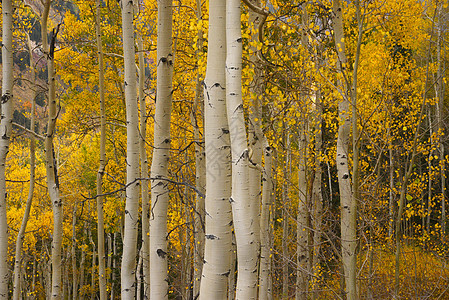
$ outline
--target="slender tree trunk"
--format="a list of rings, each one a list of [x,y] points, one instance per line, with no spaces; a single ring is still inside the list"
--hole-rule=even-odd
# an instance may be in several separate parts
[[[241,73],[242,67],[242,45],[240,11],[240,0],[227,0],[226,23],[227,58],[226,63],[226,100],[231,144],[232,162],[232,187],[231,202],[236,240],[238,269],[237,276],[236,299],[255,299],[257,295],[258,261],[258,243],[255,237],[254,224],[258,223],[258,213],[256,217],[252,208],[254,204],[249,195],[249,158],[243,106]],[[260,189],[260,180],[258,184]]]
[[[171,110],[172,102],[172,79],[173,65],[172,42],[172,0],[158,0],[157,55],[157,87],[156,110],[154,118],[154,146],[151,173],[152,180],[151,189],[150,241],[150,281],[151,285],[150,292],[150,299],[168,299],[167,265],[167,213],[169,197],[169,193],[168,182],[163,180],[168,178],[168,167],[170,143],[171,142],[170,131]]]
[[[254,243],[256,244],[257,258],[257,269],[259,265],[261,237],[260,222],[260,216],[261,196],[262,192],[261,188],[263,145],[264,135],[261,129],[262,123],[261,103],[264,90],[263,73],[262,64],[258,56],[259,49],[253,46],[254,44],[250,42],[249,51],[249,58],[250,64],[254,69],[254,73],[252,81],[249,87],[251,97],[250,102],[250,111],[248,115],[249,121],[248,127],[249,155],[249,208],[252,221],[249,230],[254,233]],[[251,40],[254,42],[262,42],[258,40],[263,25],[262,15],[252,9],[249,9],[249,21]],[[260,6],[260,0],[252,0],[252,4],[259,8]]]
[[[69,265],[67,264],[65,264],[63,268],[64,268],[64,276],[63,283],[64,281],[63,290],[63,299],[70,299],[70,293],[71,289],[69,275]],[[67,252],[66,255],[65,260],[67,261],[69,260],[70,252]],[[23,285],[22,286],[23,288]]]
[[[271,260],[270,229],[270,214],[272,206],[273,182],[271,173],[272,163],[272,150],[265,138],[264,141],[264,158],[263,185],[262,202],[260,224],[261,247],[260,260],[259,285],[259,300],[268,300],[272,293],[270,284],[271,278],[271,274],[270,270],[271,264]]]
[[[343,13],[341,4],[339,0],[334,0],[333,6],[334,16],[334,34],[338,57],[337,68],[342,77],[345,78],[346,86],[342,83],[342,92],[343,100],[339,105],[339,116],[343,123],[339,127],[337,143],[337,155],[336,159],[340,192],[341,212],[341,229],[342,251],[343,264],[347,298],[350,300],[357,299],[356,282],[356,262],[357,256],[356,252],[357,236],[357,202],[359,197],[358,186],[359,179],[358,168],[358,141],[357,112],[356,102],[357,92],[357,71],[362,33],[362,20],[361,20],[359,3],[356,1],[358,30],[357,52],[355,58],[352,82],[351,87],[347,73],[348,62],[346,56],[343,26]],[[349,153],[349,137],[351,123],[353,128],[353,183],[351,189],[351,181],[349,175],[348,159]],[[350,99],[352,102],[352,121],[349,114],[351,104]]]
[[[282,198],[283,203],[282,220],[282,224],[283,228],[282,233],[282,299],[289,299],[289,258],[288,243],[289,231],[288,218],[289,188],[290,174],[289,170],[290,160],[290,134],[288,126],[283,134],[283,143],[287,148],[284,155],[284,172]]]
[[[297,230],[297,248],[296,257],[297,261],[296,280],[296,300],[307,299],[308,289],[309,270],[310,258],[309,244],[310,228],[309,220],[310,196],[308,192],[308,170],[307,166],[308,160],[308,105],[306,102],[309,96],[305,93],[301,91],[301,98],[303,99],[299,129],[299,139],[298,143],[299,147],[298,186],[298,208],[296,228]],[[307,30],[309,26],[308,16],[305,5],[303,5],[301,14],[302,24],[301,44],[306,50],[308,47]]]
[[[115,299],[115,289],[117,262],[117,240],[118,234],[116,231],[113,235],[113,245],[112,250],[113,254],[112,265],[111,286],[111,295],[110,299],[113,300]]]
[[[42,270],[40,271],[44,274],[43,277],[43,286],[45,291],[46,299],[51,299],[51,287],[52,289],[51,280],[51,257],[48,261],[44,261],[42,265]],[[49,253],[48,250],[48,245],[45,245],[47,254]]]
[[[90,227],[89,225],[89,239],[90,243],[92,246],[92,252],[91,271],[90,296],[91,300],[95,300],[95,285],[96,275],[95,277],[96,270],[95,266],[96,266],[97,255],[97,251],[95,243],[92,237],[91,225]]]
[[[191,288],[191,272],[192,268],[191,251],[192,247],[191,242],[192,240],[190,234],[190,226],[186,224],[191,224],[191,215],[189,212],[192,206],[190,199],[189,190],[187,186],[184,187],[184,202],[181,197],[180,200],[181,213],[185,216],[185,230],[179,230],[179,235],[180,245],[185,245],[181,250],[181,282],[180,286],[182,299],[185,300],[189,299],[190,292]],[[188,154],[185,150],[184,160],[188,162]],[[186,175],[182,174],[180,175],[183,177]]]
[[[109,275],[107,278],[107,282],[108,288],[111,284],[112,278],[112,273],[114,272],[112,268],[113,251],[112,246],[112,236],[114,236],[110,233],[107,234],[108,251],[108,255],[106,268],[110,270]]]
[[[99,66],[99,87],[100,109],[100,151],[99,166],[96,179],[97,205],[97,217],[98,221],[97,225],[98,251],[99,284],[100,296],[100,300],[105,300],[107,296],[106,291],[107,285],[106,287],[105,250],[105,242],[104,235],[105,237],[104,224],[104,210],[103,208],[104,196],[98,196],[103,194],[103,179],[106,163],[106,127],[105,104],[104,75],[104,56],[103,52],[101,26],[100,28],[101,20],[101,0],[96,0],[96,19],[95,23]]]
[[[143,262],[142,249],[139,252],[139,257],[136,270],[136,280],[137,284],[136,295],[135,299],[138,300],[144,299],[146,298],[142,298],[142,290],[143,286],[142,273],[143,272],[142,267]]]
[[[124,78],[126,109],[127,135],[127,177],[125,213],[122,262],[121,269],[121,295],[122,299],[134,299],[136,286],[135,275],[137,248],[137,237],[139,222],[139,172],[139,126],[137,100],[137,86],[134,41],[133,10],[133,1],[125,1],[121,0],[122,12],[123,44],[125,74]]]
[[[6,187],[6,159],[9,149],[12,127],[13,109],[13,46],[12,42],[13,32],[13,11],[12,0],[2,0],[2,66],[2,93],[0,105],[0,112],[1,116],[0,127],[0,134],[2,137],[0,140],[0,258],[0,298],[8,299],[8,284],[9,278],[7,249],[8,251],[8,231],[6,201],[7,194]]]
[[[227,285],[228,277],[233,270],[230,270],[231,233],[232,224],[231,207],[229,201],[231,194],[231,167],[230,162],[231,158],[229,134],[226,111],[225,73],[226,45],[225,19],[226,7],[226,0],[209,1],[209,23],[207,63],[206,76],[204,81],[205,139],[206,167],[206,175],[205,225],[205,253],[200,292],[200,300],[219,299],[227,299]]]
[[[28,196],[22,222],[17,236],[15,252],[14,274],[13,297],[14,300],[20,299],[21,290],[20,287],[22,263],[22,250],[23,242],[32,204],[35,182],[35,150],[36,144],[34,135],[30,133],[30,179]],[[35,84],[35,73],[31,42],[29,35],[27,35],[28,46],[30,58],[31,76],[32,83]],[[35,102],[36,94],[33,93],[31,103],[31,113],[30,128],[31,132],[35,132]]]
[[[146,148],[146,133],[147,117],[145,96],[144,92],[145,76],[145,68],[143,42],[142,38],[140,35],[137,43],[139,52],[138,56],[139,62],[139,93],[140,115],[140,152],[141,174],[141,178],[148,178],[149,173],[148,168],[148,162]],[[143,181],[141,186],[142,216],[142,241],[141,252],[143,272],[143,287],[144,299],[149,298],[150,276],[149,251],[150,250],[149,215],[150,206],[149,199],[148,181]]]
[[[206,192],[205,185],[206,176],[205,171],[205,162],[204,141],[203,137],[200,133],[200,124],[203,124],[202,95],[202,85],[199,72],[198,72],[196,80],[196,85],[194,102],[192,110],[191,120],[193,125],[195,145],[195,184],[197,191],[195,199],[194,230],[194,257],[193,292],[193,296],[194,298],[199,296],[204,256],[204,227],[205,209],[204,196]],[[203,43],[203,29],[200,27],[197,34],[197,42],[198,46],[197,51],[197,59],[199,59],[202,51]],[[202,17],[201,0],[196,0],[197,18],[198,23],[202,21]]]
[[[321,158],[323,154],[322,137],[322,106],[320,89],[318,88],[315,99],[316,108],[315,109],[315,172],[312,189],[312,217],[313,239],[312,264],[312,273],[314,277],[312,287],[312,299],[319,299],[319,285],[321,276],[320,259],[321,244],[323,211],[322,179]]]
[[[438,134],[442,137],[444,136],[444,97],[445,91],[444,74],[445,70],[443,66],[444,62],[443,54],[444,46],[444,19],[442,9],[443,11],[443,3],[438,3],[438,25],[437,32],[438,30],[437,43],[437,77],[435,83],[435,89],[437,100],[437,125],[439,130]],[[446,167],[445,160],[445,149],[444,144],[440,139],[438,144],[439,152],[440,175],[441,189],[441,236],[443,240],[445,238],[446,226],[446,178],[445,171]]]
[[[432,161],[435,153],[434,152],[432,148],[429,150],[429,154],[427,158],[428,172],[427,201],[427,211],[428,215],[429,225],[428,229],[430,230],[430,226],[431,206],[433,195],[432,196],[433,186],[433,166]],[[430,105],[427,108],[428,121],[429,129],[429,136],[431,148],[434,144],[434,140],[433,136],[434,130],[434,126],[432,118],[433,118],[433,112],[432,107],[429,107]],[[428,234],[430,234],[430,231],[428,231]],[[421,171],[420,174],[422,174]]]
[[[50,10],[51,0],[47,0],[44,7],[41,26],[42,46],[44,52],[47,58],[48,82],[48,115],[47,132],[45,136],[45,159],[47,178],[47,185],[53,209],[53,223],[52,260],[52,286],[51,299],[61,299],[62,295],[62,225],[63,209],[62,200],[59,194],[59,183],[57,171],[57,164],[53,144],[53,140],[55,132],[56,122],[58,114],[56,100],[55,82],[54,57],[56,38],[60,27],[54,28],[51,35],[51,40],[49,45],[47,38],[47,25],[49,10]]]
[[[299,169],[298,180],[299,182],[298,187],[299,191],[297,225],[297,271],[296,294],[296,300],[307,299],[308,282],[309,248],[309,211],[308,198],[309,200],[307,181],[307,149],[308,145],[306,133],[306,116],[303,114],[303,120],[300,126],[299,151]]]
[[[274,223],[276,208],[276,193],[278,184],[278,180],[277,172],[272,172],[272,191],[270,199],[271,203],[271,209],[269,219],[269,240],[270,254],[273,254],[274,250]],[[273,277],[275,266],[271,258],[269,266],[268,264],[269,270],[268,274],[273,274],[269,278],[268,284],[269,284],[268,290],[272,292],[268,294],[267,300],[273,300]],[[273,164],[272,170],[277,170],[278,164],[279,159],[278,152],[276,152],[276,157],[272,156],[272,166]],[[272,150],[276,151],[275,149]]]
[[[388,129],[389,141],[389,212],[388,214],[389,218],[388,231],[388,235],[390,239],[393,238],[394,222],[394,209],[395,205],[394,200],[394,168],[393,151],[393,147],[390,135],[390,129]]]
[[[81,257],[79,271],[80,276],[79,285],[79,289],[78,294],[80,298],[85,295],[84,294],[83,291],[85,274],[84,269],[85,271],[85,261],[86,251],[81,251]],[[84,224],[83,237],[86,237],[87,235],[87,221],[85,221]]]
[[[72,295],[74,300],[77,299],[78,293],[78,277],[77,270],[76,249],[76,224],[77,220],[76,216],[77,210],[77,203],[75,202],[73,210],[72,219],[72,247],[71,251],[72,259]]]

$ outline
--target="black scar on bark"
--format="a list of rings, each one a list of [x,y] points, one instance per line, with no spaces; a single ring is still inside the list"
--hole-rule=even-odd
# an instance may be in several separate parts
[[[218,237],[214,235],[210,234],[211,235],[205,235],[206,239],[213,240],[218,239]]]
[[[162,258],[166,258],[165,257],[167,253],[161,249],[157,249],[157,251],[156,251],[158,256]]]

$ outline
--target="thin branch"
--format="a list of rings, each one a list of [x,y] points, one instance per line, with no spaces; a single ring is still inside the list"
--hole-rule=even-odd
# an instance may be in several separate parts
[[[15,122],[12,123],[12,124],[17,127],[25,131],[30,134],[34,135],[37,138],[43,140],[45,140],[45,137],[41,135],[37,134],[39,133],[34,132],[27,128]]]

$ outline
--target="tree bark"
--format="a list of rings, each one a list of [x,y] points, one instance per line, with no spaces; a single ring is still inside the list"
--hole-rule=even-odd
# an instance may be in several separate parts
[[[254,224],[258,223],[258,212],[256,218],[253,207],[260,204],[255,205],[249,194],[249,158],[242,97],[242,45],[240,12],[240,0],[227,0],[226,13],[226,35],[227,47],[226,70],[226,102],[231,144],[232,164],[232,187],[231,202],[237,249],[237,260],[238,264],[236,294],[236,299],[255,299],[257,295],[258,263],[258,242],[255,236]],[[260,189],[260,180],[258,184]]]
[[[270,227],[270,215],[272,207],[273,182],[271,173],[272,171],[272,150],[265,138],[264,141],[264,156],[263,185],[262,202],[260,224],[261,247],[260,260],[259,285],[259,300],[266,300],[270,299],[272,292],[270,283],[271,279],[271,253],[270,236],[271,232]]]
[[[204,247],[205,233],[204,229],[205,207],[205,201],[204,196],[206,192],[205,187],[206,183],[204,141],[203,135],[200,134],[200,123],[204,124],[203,119],[204,111],[201,105],[203,103],[202,94],[202,86],[199,72],[197,73],[195,95],[191,118],[193,126],[195,145],[195,186],[198,192],[196,193],[195,200],[194,229],[194,239],[193,292],[193,296],[194,298],[199,296],[204,257]],[[199,59],[202,51],[203,43],[203,29],[200,27],[197,34],[197,59]],[[197,0],[196,3],[197,4],[196,9],[198,23],[202,21],[202,15],[201,0]]]
[[[288,245],[289,227],[288,220],[289,216],[288,211],[289,193],[290,171],[290,160],[291,156],[290,139],[290,128],[282,126],[287,129],[283,133],[283,145],[287,148],[284,155],[283,162],[283,166],[284,170],[283,175],[283,180],[282,203],[283,207],[282,214],[282,224],[283,228],[282,233],[282,299],[289,299],[289,256]]]
[[[154,143],[153,158],[151,168],[151,178],[153,178],[151,185],[150,241],[150,281],[151,285],[150,292],[150,299],[168,299],[167,263],[167,213],[169,197],[169,191],[168,182],[163,180],[168,178],[168,169],[169,153],[171,141],[170,132],[171,109],[172,103],[172,79],[173,65],[172,42],[172,0],[158,0],[158,9],[157,46],[157,88],[156,109],[154,119]]]
[[[205,225],[205,253],[200,293],[200,299],[204,300],[213,299],[227,299],[227,282],[229,274],[234,271],[230,269],[231,231],[232,226],[231,207],[229,202],[231,185],[231,159],[229,133],[226,111],[225,73],[226,45],[225,19],[226,7],[226,0],[209,1],[209,23],[207,65],[206,76],[204,82],[205,138],[206,168],[206,176]]]
[[[22,251],[23,241],[31,209],[35,183],[35,152],[36,144],[34,135],[30,133],[30,177],[29,190],[25,209],[20,229],[17,236],[15,252],[14,274],[13,293],[13,299],[16,300],[20,299],[21,293],[20,285],[22,265]],[[35,83],[35,73],[31,42],[29,35],[27,34],[28,49],[30,57],[31,78],[33,86]],[[33,92],[31,103],[31,111],[30,130],[35,133],[35,102],[36,94]]]
[[[254,242],[256,243],[257,259],[257,264],[259,265],[261,241],[260,219],[261,193],[262,195],[261,184],[262,171],[263,142],[265,137],[262,131],[262,121],[261,104],[265,86],[263,80],[263,66],[258,56],[260,51],[257,47],[252,46],[253,42],[249,44],[249,60],[250,64],[254,69],[254,75],[251,83],[249,87],[250,93],[250,111],[248,117],[249,121],[248,128],[248,136],[250,157],[249,181],[249,205],[250,215],[253,221],[249,230],[254,233]],[[254,42],[261,42],[259,39],[261,33],[263,24],[263,16],[253,9],[249,9],[249,21],[251,40]],[[252,4],[259,8],[261,4],[259,0],[252,0]]]
[[[101,0],[96,0],[96,16],[95,23],[99,68],[99,87],[100,109],[100,149],[99,166],[96,179],[97,205],[97,219],[98,257],[99,279],[100,300],[105,300],[107,296],[106,291],[107,285],[106,287],[105,250],[105,242],[104,235],[105,237],[104,224],[104,210],[103,206],[104,198],[103,196],[97,196],[103,194],[103,180],[106,164],[106,126],[105,103],[104,76],[104,56],[102,43],[101,22]]]
[[[77,204],[75,201],[72,216],[72,247],[71,251],[72,259],[72,293],[73,299],[77,299],[78,295],[78,277],[77,270],[76,249],[76,224],[77,220],[76,216],[77,210]]]
[[[145,76],[145,67],[143,43],[142,37],[140,35],[137,43],[139,54],[138,53],[139,65],[139,93],[140,115],[140,142],[139,146],[140,152],[141,178],[148,178],[149,173],[148,168],[148,162],[146,148],[146,135],[147,117],[145,96],[144,92]],[[149,214],[150,205],[149,198],[148,182],[143,180],[141,187],[142,215],[142,243],[140,255],[142,256],[143,278],[143,287],[144,299],[149,298],[150,276],[149,249],[150,251]]]
[[[307,149],[308,145],[306,129],[307,125],[305,123],[307,118],[303,112],[302,124],[300,125],[299,150],[299,163],[298,186],[298,205],[297,228],[297,271],[296,294],[296,300],[307,299],[309,254],[309,209],[308,198],[309,200],[307,181],[307,167],[308,153]]]
[[[443,8],[443,3],[438,3],[437,13],[438,17],[438,21],[437,30],[438,34],[437,39],[437,71],[435,83],[435,89],[437,100],[437,110],[436,114],[440,139],[438,143],[440,171],[441,193],[441,234],[442,240],[444,240],[446,229],[446,179],[445,148],[444,144],[441,140],[444,135],[444,100],[445,90],[444,75],[445,69],[443,65],[444,61],[444,39],[445,30]]]
[[[1,137],[0,142],[0,258],[0,298],[8,299],[8,283],[9,279],[8,264],[8,231],[7,216],[6,199],[7,195],[6,184],[6,159],[9,149],[12,127],[12,121],[14,108],[13,105],[13,46],[12,42],[13,34],[13,11],[12,0],[3,0],[2,3],[2,68],[2,94],[0,104],[0,112],[1,116],[0,127],[0,133]]]
[[[357,299],[356,284],[356,265],[357,223],[358,175],[357,137],[356,110],[356,105],[355,100],[356,92],[353,88],[356,83],[354,81],[351,89],[347,73],[348,63],[346,55],[343,26],[343,13],[341,4],[339,0],[334,0],[333,4],[334,22],[334,36],[338,57],[337,68],[342,78],[341,91],[343,99],[339,106],[339,117],[341,121],[338,132],[336,160],[340,193],[341,217],[341,232],[342,254],[343,265],[347,299],[350,300]],[[353,126],[353,154],[353,186],[351,189],[351,182],[348,163],[350,137],[350,131],[351,123]],[[354,62],[354,79],[356,79],[357,73],[357,62]],[[352,105],[353,119],[350,118],[350,98],[353,102]],[[359,22],[359,38],[361,37],[360,26]]]
[[[322,140],[322,108],[320,88],[318,87],[315,99],[315,168],[315,173],[313,182],[311,199],[312,205],[312,216],[313,240],[312,263],[312,274],[314,277],[312,283],[312,299],[319,299],[319,286],[321,275],[320,261],[321,241],[322,234],[323,206],[322,183],[322,167],[321,167],[323,151]]]
[[[121,295],[122,299],[134,299],[136,286],[135,273],[137,249],[137,239],[139,215],[139,163],[139,138],[138,136],[139,126],[137,100],[137,86],[134,43],[133,8],[133,1],[125,1],[121,0],[122,12],[123,44],[125,74],[124,78],[126,109],[127,135],[127,153],[126,158],[127,166],[126,170],[127,176],[125,213],[122,262],[121,269]]]
[[[46,0],[44,7],[44,11],[41,19],[42,45],[43,51],[47,59],[48,81],[48,116],[47,131],[45,137],[45,160],[47,179],[48,192],[51,200],[53,211],[53,223],[52,258],[52,284],[51,299],[61,299],[62,295],[62,230],[63,204],[59,194],[59,183],[57,171],[57,164],[53,145],[53,141],[58,114],[56,101],[54,59],[54,55],[56,39],[59,27],[54,28],[51,35],[51,40],[49,45],[47,38],[47,24],[51,0]]]

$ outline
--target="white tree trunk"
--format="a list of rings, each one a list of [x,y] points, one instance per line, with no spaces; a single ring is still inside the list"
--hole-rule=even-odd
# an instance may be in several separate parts
[[[8,251],[8,231],[6,201],[7,194],[6,187],[6,158],[8,153],[12,128],[13,106],[13,46],[12,42],[13,28],[13,13],[12,0],[3,0],[2,4],[2,94],[0,104],[1,119],[0,124],[0,133],[1,137],[0,142],[0,258],[0,298],[8,299],[8,284],[9,278],[7,249]]]
[[[168,176],[168,167],[170,144],[171,143],[170,132],[171,109],[172,103],[172,79],[173,65],[172,42],[172,0],[158,0],[157,55],[157,87],[156,110],[154,118],[154,143],[153,158],[151,168],[151,203],[150,226],[150,296],[151,299],[168,299],[167,265],[167,213],[169,197]]]
[[[147,117],[145,96],[144,92],[145,76],[144,52],[142,38],[140,35],[137,43],[139,54],[138,53],[139,63],[139,93],[140,115],[140,146],[141,178],[148,178],[149,173],[148,168],[148,162],[146,148],[146,133]],[[141,251],[143,271],[143,281],[144,299],[149,298],[150,275],[149,252],[150,248],[149,229],[149,210],[150,206],[149,199],[148,181],[144,180],[141,184],[142,214],[142,246]]]
[[[206,192],[205,154],[204,149],[204,140],[203,135],[200,134],[200,123],[204,124],[203,120],[202,97],[202,84],[200,79],[200,75],[198,72],[196,80],[196,86],[195,95],[191,118],[193,126],[195,145],[195,184],[197,191],[195,198],[194,231],[194,238],[193,293],[193,298],[198,297],[200,291],[201,277],[203,267],[204,255],[204,242],[205,238],[204,234],[205,202],[204,196]],[[203,47],[203,29],[200,27],[197,34],[198,39],[197,42],[197,58],[198,60]],[[197,16],[198,22],[202,21],[202,17],[201,0],[196,1]]]
[[[306,127],[307,118],[303,111],[302,124],[300,125],[299,150],[299,163],[298,186],[298,204],[297,227],[297,271],[296,294],[296,300],[307,299],[308,280],[309,250],[309,209],[308,200],[309,198],[307,188],[307,167],[308,155],[307,150],[308,144],[307,140]]]
[[[349,98],[351,94],[351,90],[343,84],[342,91],[343,100],[339,105],[339,115],[341,122],[338,133],[337,146],[337,153],[336,160],[340,193],[341,217],[341,232],[342,254],[346,291],[348,300],[357,299],[356,286],[356,245],[357,241],[356,230],[356,220],[357,208],[355,199],[352,192],[348,163],[349,147],[349,139],[351,123],[351,119],[349,114],[350,108]],[[343,13],[341,4],[339,0],[334,0],[333,6],[334,18],[334,36],[338,57],[337,68],[342,77],[346,76],[348,65],[345,51],[345,47],[343,25]],[[355,178],[358,175],[353,174]]]
[[[111,290],[110,299],[113,300],[115,299],[115,285],[116,277],[117,261],[116,256],[117,258],[117,240],[118,234],[116,231],[113,235],[112,240],[113,238],[112,245],[112,257],[113,257],[112,261],[112,265],[111,284]]]
[[[48,191],[51,201],[53,209],[53,225],[52,256],[51,299],[61,299],[62,295],[62,229],[62,225],[63,210],[62,201],[59,194],[59,184],[57,170],[57,166],[53,144],[57,116],[58,114],[56,100],[55,82],[54,57],[56,38],[59,27],[52,30],[50,45],[48,44],[47,35],[47,25],[49,10],[50,10],[51,0],[47,0],[44,7],[41,27],[42,45],[43,51],[47,58],[48,82],[48,116],[47,131],[45,137],[45,158],[47,181]]]
[[[230,197],[231,180],[230,151],[229,131],[226,114],[225,70],[226,40],[225,24],[226,0],[209,1],[209,29],[206,77],[204,83],[205,137],[206,169],[205,232],[205,253],[200,293],[200,299],[204,300],[215,299],[227,299],[227,282],[229,274],[234,271],[230,269],[231,229],[232,225],[231,208],[229,201]]]
[[[99,284],[100,300],[105,300],[107,296],[106,289],[105,248],[105,242],[104,235],[105,237],[104,224],[104,211],[103,207],[104,197],[100,196],[103,192],[103,179],[106,163],[106,126],[105,103],[104,78],[104,58],[102,42],[101,23],[101,0],[96,0],[96,18],[95,23],[97,46],[99,65],[99,88],[100,110],[100,151],[99,166],[96,179],[97,205],[97,220],[98,256]]]
[[[125,74],[124,78],[126,109],[127,135],[127,177],[124,231],[123,242],[123,248],[121,272],[121,295],[122,299],[134,299],[136,286],[135,277],[135,273],[137,249],[137,239],[139,215],[139,173],[139,126],[137,100],[137,84],[135,58],[134,41],[133,10],[133,1],[125,1],[121,0],[122,12],[123,44]]]
[[[249,57],[250,63],[254,68],[254,74],[253,79],[249,87],[251,98],[251,103],[249,115],[248,136],[250,157],[249,182],[249,201],[252,222],[251,223],[250,231],[253,232],[257,250],[257,259],[259,260],[261,237],[260,223],[261,189],[261,180],[262,174],[261,169],[263,152],[262,143],[265,138],[261,129],[262,123],[261,103],[265,85],[263,81],[263,66],[258,55],[259,49],[250,44],[250,53]],[[259,42],[259,34],[262,30],[261,25],[262,19],[262,15],[252,9],[249,9],[249,20],[251,40],[254,42]],[[258,8],[260,7],[260,0],[252,0],[253,4]]]
[[[237,258],[238,264],[236,294],[236,299],[255,299],[257,295],[258,265],[257,241],[255,237],[254,226],[259,220],[255,218],[249,193],[249,157],[243,107],[241,74],[242,70],[242,46],[241,25],[240,14],[240,0],[227,0],[226,13],[226,35],[227,47],[226,70],[226,90],[227,94],[226,99],[231,145],[232,161],[232,189],[231,202],[237,249]]]
[[[321,247],[322,225],[323,198],[322,195],[322,169],[321,165],[322,149],[322,109],[320,89],[317,89],[315,101],[316,105],[315,112],[315,174],[313,182],[311,199],[312,205],[312,217],[313,239],[312,266],[313,281],[312,288],[313,295],[312,296],[313,299],[319,299],[320,267],[320,253]]]
[[[289,253],[288,249],[289,231],[289,226],[288,222],[289,214],[288,210],[289,196],[289,183],[291,179],[290,164],[291,155],[290,138],[290,127],[283,122],[283,127],[286,130],[282,132],[282,137],[283,145],[286,145],[283,160],[283,174],[282,197],[282,264],[282,299],[289,299]]]
[[[296,296],[296,300],[307,299],[308,292],[309,264],[310,260],[309,249],[309,238],[310,218],[309,214],[310,204],[309,205],[310,196],[308,193],[308,170],[307,166],[308,160],[308,131],[309,105],[308,101],[309,95],[302,91],[301,95],[302,101],[301,118],[299,128],[299,153],[298,160],[299,158],[298,189],[298,197],[297,232],[297,251],[296,255],[297,261]],[[309,45],[306,32],[309,26],[308,14],[304,4],[301,12],[302,25],[301,44],[306,50]]]
[[[30,134],[30,180],[28,196],[24,213],[20,229],[17,236],[15,252],[14,276],[13,293],[13,299],[16,300],[20,299],[21,291],[20,287],[22,263],[22,249],[25,232],[30,213],[32,203],[35,181],[35,138],[33,134]],[[29,35],[27,35],[28,47],[30,57],[31,79],[33,84],[35,84],[35,75],[34,62],[32,54],[32,50],[31,41]],[[35,100],[36,94],[34,93],[32,94],[31,113],[30,128],[31,132],[35,132]]]
[[[259,300],[268,300],[272,293],[270,282],[271,278],[270,270],[271,266],[271,258],[270,235],[271,232],[270,227],[270,214],[272,207],[273,181],[271,173],[272,163],[272,150],[265,138],[264,149],[264,160],[263,183],[262,202],[260,224],[261,247],[260,258],[259,287]]]

